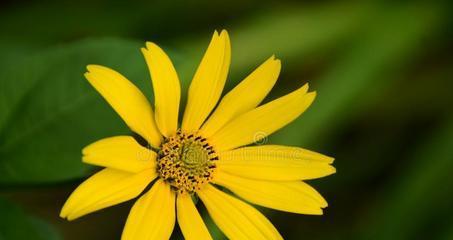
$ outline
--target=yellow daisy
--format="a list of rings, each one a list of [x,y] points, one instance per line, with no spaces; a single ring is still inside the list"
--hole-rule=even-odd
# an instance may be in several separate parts
[[[62,209],[60,216],[72,220],[92,212],[133,199],[141,194],[150,183],[154,182],[149,191],[140,196],[130,212],[122,236],[122,240],[159,239],[169,239],[177,220],[185,239],[193,240],[213,239],[210,234],[195,206],[194,199],[199,197],[213,220],[229,239],[283,239],[280,234],[266,217],[248,203],[283,211],[305,214],[320,215],[327,204],[318,192],[303,181],[326,176],[336,172],[331,165],[333,158],[296,147],[269,145],[250,145],[261,140],[292,121],[304,112],[314,100],[316,92],[308,92],[307,84],[289,94],[262,105],[260,104],[276,82],[281,68],[280,62],[273,55],[219,101],[226,80],[230,62],[230,43],[228,33],[224,30],[219,34],[215,32],[190,85],[187,102],[180,128],[178,128],[178,119],[180,99],[180,83],[172,62],[162,49],[153,43],[148,42],[142,51],[150,72],[154,93],[154,113],[151,105],[139,89],[118,72],[102,66],[89,65],[85,76],[93,87],[101,94],[132,130],[147,141],[147,146],[140,145],[132,136],[118,136],[100,140],[83,149],[83,162],[90,164],[105,167],[80,185],[71,195]],[[225,193],[222,189],[228,189],[230,193]]]

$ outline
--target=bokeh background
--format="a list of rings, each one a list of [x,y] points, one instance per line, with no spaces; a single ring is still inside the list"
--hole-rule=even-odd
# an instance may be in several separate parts
[[[146,40],[155,42],[164,48],[174,61],[185,91],[215,29],[228,29],[232,43],[232,64],[227,89],[231,88],[273,53],[282,60],[283,66],[280,80],[266,101],[285,94],[308,82],[319,93],[316,101],[302,117],[269,138],[269,142],[299,146],[334,156],[337,174],[310,182],[328,199],[329,205],[323,216],[309,216],[284,213],[261,208],[287,239],[453,239],[453,75],[452,14],[450,1],[253,1],[249,0],[213,1],[119,1],[85,0],[67,2],[34,0],[0,2],[0,240],[119,239],[132,201],[68,222],[57,217],[61,207],[72,190],[96,169],[81,163],[81,150],[85,145],[104,137],[130,133],[117,115],[91,87],[83,77],[86,65],[93,63],[109,66],[121,72],[138,85],[152,99],[151,85],[146,66],[139,50]],[[205,218],[216,240],[225,238],[209,219]],[[171,239],[183,239],[178,228]],[[200,205],[200,209],[206,217],[206,210]]]

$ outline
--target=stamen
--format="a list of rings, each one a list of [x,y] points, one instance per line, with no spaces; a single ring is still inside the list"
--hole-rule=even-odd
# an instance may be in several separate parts
[[[158,154],[157,166],[157,170],[161,178],[171,185],[174,190],[180,192],[180,193],[187,192],[191,193],[201,188],[202,185],[211,181],[213,176],[212,176],[216,166],[214,161],[218,159],[218,157],[212,147],[207,141],[207,139],[193,133],[186,134],[179,130],[178,130],[176,135],[165,139]]]

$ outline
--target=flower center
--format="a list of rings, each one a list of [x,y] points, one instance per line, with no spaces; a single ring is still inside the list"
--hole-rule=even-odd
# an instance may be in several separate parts
[[[206,138],[190,133],[184,133],[179,130],[174,136],[164,139],[164,141],[159,152],[157,162],[157,170],[161,178],[171,185],[174,190],[181,193],[186,192],[190,192],[191,193],[201,188],[202,185],[207,183],[212,179],[212,175],[216,166],[215,162],[218,158],[212,146],[208,144]]]

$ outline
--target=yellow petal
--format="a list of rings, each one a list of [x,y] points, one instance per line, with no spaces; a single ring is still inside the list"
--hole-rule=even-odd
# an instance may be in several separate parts
[[[140,135],[155,147],[159,147],[161,140],[161,136],[155,125],[153,111],[147,99],[138,88],[119,73],[111,69],[102,66],[94,65],[90,65],[87,67],[88,71],[85,76],[90,83],[104,98],[121,117],[130,128],[133,131]]]
[[[228,174],[221,171],[217,171],[213,182],[226,187],[239,196],[250,202],[266,207],[284,211],[305,214],[322,215],[322,208],[326,207],[327,203],[317,191],[304,182],[299,181],[281,182],[248,179]]]
[[[308,89],[308,84],[293,92],[243,114],[232,120],[228,123],[211,137],[210,141],[218,151],[228,150],[255,142],[259,142],[263,139],[277,130],[283,127],[292,121],[305,111],[313,101],[315,97],[315,92],[306,93]]]
[[[144,194],[134,205],[129,214],[122,236],[121,240],[140,240],[163,239],[169,239],[172,233],[175,223],[175,193],[171,190],[169,185],[160,180],[158,180],[148,193]]]
[[[220,160],[216,163],[219,169],[225,172],[239,176],[256,179],[280,181],[303,180],[318,178],[326,176],[335,173],[335,168],[329,164],[333,163],[333,159],[324,155],[300,148],[296,147],[281,146],[275,145],[263,145],[259,146],[245,147],[219,153]]]
[[[208,48],[194,76],[189,89],[187,103],[182,123],[182,129],[186,132],[193,132],[198,130],[217,103],[221,95],[226,80],[231,58],[230,40],[227,32],[224,29],[219,36],[217,32],[215,32]]]
[[[84,182],[74,191],[66,202],[60,214],[61,218],[67,218],[68,220],[72,220],[92,212],[127,201],[139,195],[145,188],[156,176],[155,170],[151,169],[136,174],[107,168],[95,174]]]
[[[219,105],[203,126],[200,133],[205,137],[210,137],[230,120],[239,115],[253,109],[259,105],[273,87],[277,79],[280,72],[281,66],[280,60],[276,59],[275,60],[273,55],[232,90],[224,96]]]
[[[179,194],[177,197],[177,216],[178,222],[185,239],[188,240],[208,240],[212,239],[212,238],[198,211],[195,206],[190,195],[188,194]]]
[[[117,136],[100,140],[93,143],[83,149],[83,161],[86,163],[99,166],[111,168],[119,170],[138,173],[146,169],[154,169],[156,164],[155,160],[156,158],[156,153],[149,149],[138,144],[134,138],[129,136]]]
[[[160,131],[164,136],[169,137],[175,134],[177,129],[180,98],[180,83],[175,69],[170,59],[160,47],[153,43],[147,41],[146,48],[142,48],[142,52],[148,65],[152,81],[154,91],[155,111],[155,121]]]
[[[222,230],[229,239],[266,239],[270,240],[277,239],[283,239],[269,220],[257,210],[248,204],[229,195],[217,189],[211,185],[205,185],[207,186],[197,192],[217,226]]]

